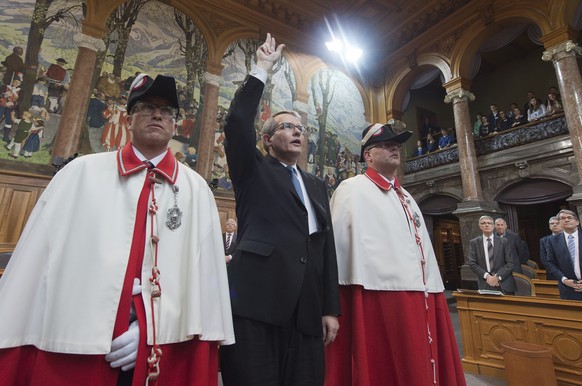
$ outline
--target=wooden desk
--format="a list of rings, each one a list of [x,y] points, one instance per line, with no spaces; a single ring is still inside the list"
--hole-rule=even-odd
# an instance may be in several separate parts
[[[501,346],[501,342],[516,341],[528,342],[551,348],[558,385],[582,385],[582,302],[559,300],[536,297],[506,296],[497,296],[455,292],[461,328],[461,332],[464,349],[463,367],[466,372],[504,378],[505,370]]]
[[[533,279],[532,282],[534,284],[536,292],[536,297],[546,298],[553,299],[559,299],[560,297],[557,280],[547,280]]]

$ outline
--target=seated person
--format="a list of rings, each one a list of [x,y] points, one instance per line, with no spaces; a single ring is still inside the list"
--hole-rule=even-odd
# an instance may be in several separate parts
[[[501,110],[500,112],[499,110],[499,118],[496,129],[497,132],[506,130],[510,128],[512,124],[512,120],[506,116],[506,115],[505,111]]]
[[[527,117],[529,122],[533,122],[542,119],[546,116],[547,112],[546,110],[546,106],[542,104],[536,97],[530,99],[529,106],[527,113]]]
[[[524,116],[521,111],[517,106],[514,110],[514,115],[513,122],[511,126],[512,127],[514,127],[527,123],[527,117]]]
[[[547,107],[546,105],[547,112],[547,116],[552,116],[563,112],[563,106],[561,101],[558,97],[558,96],[555,92],[551,92],[548,94]]]
[[[441,139],[440,137],[438,146],[439,150],[442,150],[452,145],[453,141],[452,136],[450,136],[447,130],[443,128],[442,130],[441,128]]]

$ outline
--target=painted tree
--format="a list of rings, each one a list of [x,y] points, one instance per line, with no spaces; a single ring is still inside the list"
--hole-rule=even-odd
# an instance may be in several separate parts
[[[185,57],[185,63],[187,79],[186,79],[188,98],[192,100],[194,96],[195,83],[197,82],[201,91],[199,104],[195,115],[195,135],[192,135],[189,142],[191,146],[198,147],[199,135],[196,134],[200,132],[201,126],[201,116],[203,109],[205,100],[203,91],[205,84],[205,73],[207,65],[208,52],[208,48],[203,35],[199,28],[195,24],[192,19],[179,10],[174,9],[174,18],[179,27],[184,32],[184,40],[178,40],[181,54]]]
[[[97,61],[92,84],[95,85],[103,67],[109,48],[112,44],[116,44],[115,52],[113,55],[113,74],[120,77],[123,66],[128,42],[132,27],[136,22],[139,13],[144,6],[152,0],[130,0],[123,3],[113,11],[107,20],[106,25],[106,31],[103,37],[105,45],[105,50],[98,53],[97,57]]]
[[[288,61],[285,60],[283,63],[281,68],[285,77],[285,78],[290,90],[292,98],[292,106],[294,106],[297,99],[296,85],[294,80],[293,73],[293,72],[290,65]]]
[[[77,15],[82,8],[82,2],[74,0],[37,0],[35,6],[31,20],[24,62],[35,70],[38,66],[38,58],[47,28],[53,23],[66,20],[78,25]],[[33,88],[37,77],[37,71],[26,71],[20,93],[19,106],[19,111],[27,111],[30,107]]]
[[[311,87],[312,99],[316,112],[319,129],[318,163],[320,170],[324,170],[326,155],[329,150],[327,143],[328,138],[326,133],[327,119],[329,108],[334,96],[336,81],[332,82],[334,79],[334,71],[328,68],[319,71],[314,75],[311,81]],[[319,95],[321,95],[321,101],[317,100]]]

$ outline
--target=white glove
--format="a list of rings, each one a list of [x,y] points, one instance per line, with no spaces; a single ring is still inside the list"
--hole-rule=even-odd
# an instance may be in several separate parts
[[[137,356],[139,337],[139,328],[137,320],[130,324],[128,331],[127,331],[113,340],[111,346],[111,351],[105,357],[106,361],[110,362],[110,366],[113,368],[121,367],[124,372],[135,367]]]
[[[134,280],[132,290],[132,296],[140,294],[142,291],[142,287],[140,283],[140,279],[136,278],[134,278]]]

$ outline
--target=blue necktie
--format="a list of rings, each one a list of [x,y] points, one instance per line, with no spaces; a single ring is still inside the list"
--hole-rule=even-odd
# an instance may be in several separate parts
[[[291,178],[291,181],[295,189],[297,194],[303,203],[305,204],[305,203],[301,187],[297,176],[297,172],[296,169],[290,166],[286,166],[286,168]]]
[[[568,235],[568,248],[570,255],[573,267],[575,267],[576,257],[576,249],[573,235]]]

